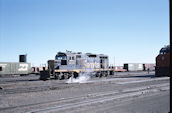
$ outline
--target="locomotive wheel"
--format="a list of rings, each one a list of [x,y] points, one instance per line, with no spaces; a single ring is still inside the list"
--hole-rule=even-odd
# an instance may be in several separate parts
[[[100,77],[100,74],[102,73],[98,72],[95,74],[95,77]]]
[[[76,72],[74,72],[73,75],[74,78],[77,78],[79,74]]]
[[[104,75],[106,78],[108,76],[108,72],[105,72]]]
[[[62,76],[60,76],[59,80],[63,80],[65,78],[63,74]]]
[[[99,76],[100,79],[103,75],[102,71]]]
[[[72,77],[72,73],[69,73],[68,76],[67,80],[68,79],[71,77]]]
[[[69,74],[68,73],[64,73],[64,79],[68,79]]]
[[[59,80],[63,80],[64,78],[64,74],[62,72],[58,77]]]
[[[55,73],[55,79],[59,79],[60,73]]]
[[[54,79],[58,79],[58,75],[56,74],[55,73]]]

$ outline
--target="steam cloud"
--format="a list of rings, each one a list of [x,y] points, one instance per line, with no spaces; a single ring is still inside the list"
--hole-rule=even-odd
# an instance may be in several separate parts
[[[66,82],[67,83],[86,83],[91,77],[91,73],[94,71],[88,70],[87,71],[80,73],[78,77],[77,78],[73,78],[73,76],[69,78]]]

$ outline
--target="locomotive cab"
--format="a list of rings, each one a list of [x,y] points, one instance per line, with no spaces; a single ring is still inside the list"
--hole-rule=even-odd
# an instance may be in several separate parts
[[[64,53],[59,52],[56,56],[55,58],[56,62],[60,64],[61,65],[67,65],[67,55]]]

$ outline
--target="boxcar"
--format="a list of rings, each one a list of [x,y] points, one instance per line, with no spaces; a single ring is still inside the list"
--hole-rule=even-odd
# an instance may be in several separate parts
[[[146,63],[144,64],[145,70],[146,72],[149,68],[150,71],[155,71],[155,63]]]
[[[128,71],[141,71],[145,70],[144,64],[140,63],[125,63],[123,68],[127,70]]]
[[[24,75],[32,73],[31,72],[31,64],[30,63],[20,62],[0,62],[0,75]]]

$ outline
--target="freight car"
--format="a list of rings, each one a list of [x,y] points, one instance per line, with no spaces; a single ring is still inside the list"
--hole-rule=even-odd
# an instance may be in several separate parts
[[[115,66],[115,70],[114,68],[115,72],[126,72],[127,70],[128,69],[124,69],[123,66]]]
[[[105,76],[106,76],[109,74],[113,74],[113,69],[109,69],[109,63],[108,56],[103,54],[82,53],[80,52],[76,53],[69,51],[65,51],[67,52],[58,52],[55,57],[55,60],[49,60],[48,63],[48,70],[46,71],[41,71],[40,74],[41,74],[40,79],[54,78],[55,79],[67,79],[71,77],[72,75],[75,79],[80,73],[89,72],[90,72],[91,75],[94,75],[98,77]]]
[[[34,74],[39,75],[40,73],[39,67],[32,67],[31,70],[31,74]]]
[[[147,71],[149,69],[151,71],[155,71],[155,63],[145,63],[144,66],[144,71]]]
[[[123,69],[126,69],[128,71],[147,71],[149,68],[150,71],[154,71],[155,69],[155,64],[153,63],[125,63],[123,67]]]
[[[140,63],[125,63],[124,65],[124,69],[126,69],[128,71],[141,71],[145,70],[144,64]]]
[[[35,66],[31,68],[31,74],[33,74],[40,75],[40,71],[47,70],[49,68],[45,66],[41,66],[39,67]],[[44,69],[43,70],[43,68],[44,68]]]
[[[31,64],[30,63],[22,62],[0,62],[0,75],[26,75],[31,73]]]
[[[168,46],[170,45],[166,46],[160,49],[159,54],[156,58],[156,63],[155,72],[155,76],[170,76],[170,46]]]

